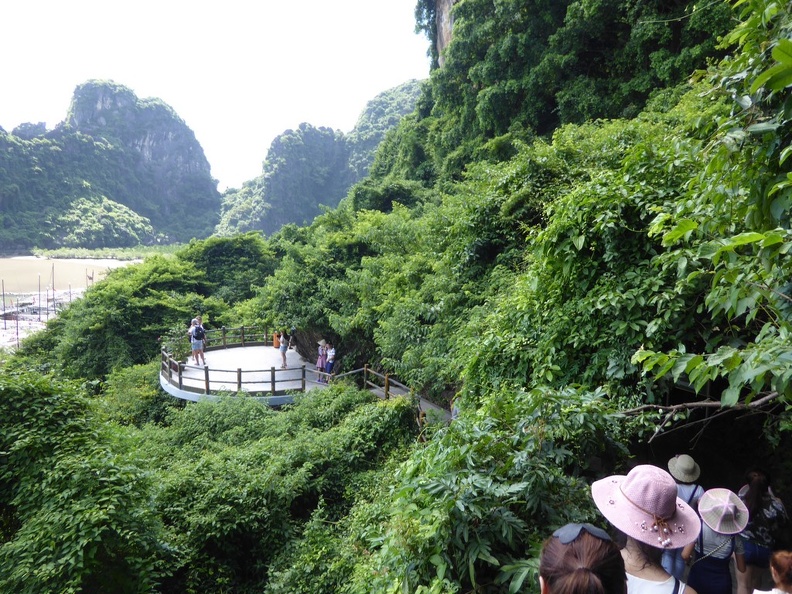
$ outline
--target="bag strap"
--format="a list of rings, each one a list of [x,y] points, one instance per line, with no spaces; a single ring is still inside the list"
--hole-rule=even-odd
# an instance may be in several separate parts
[[[674,581],[674,586],[672,594],[679,594],[680,586],[680,582],[675,576]]]
[[[702,527],[699,533],[698,542],[699,547],[698,551],[702,556],[697,558],[693,563],[693,565],[713,555],[723,548],[727,543],[731,543],[733,550],[734,542],[734,535],[728,540],[724,541],[713,550],[706,554],[703,554],[703,531],[704,533],[703,520],[702,523]]]

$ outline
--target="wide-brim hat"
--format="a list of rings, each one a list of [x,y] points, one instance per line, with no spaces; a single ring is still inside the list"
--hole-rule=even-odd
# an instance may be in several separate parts
[[[650,465],[638,465],[626,475],[615,475],[594,482],[591,488],[593,500],[602,514],[617,528],[629,537],[657,548],[680,549],[697,538],[701,528],[700,521],[695,510],[677,496],[677,486],[672,476],[661,468]]]
[[[674,478],[683,483],[691,483],[697,480],[700,475],[700,467],[690,455],[682,454],[673,457],[669,460],[668,465],[669,472]]]
[[[736,534],[744,531],[749,519],[749,513],[747,507],[734,492],[724,488],[713,488],[705,492],[700,499],[698,506],[699,513],[704,523],[714,531],[721,534]]]
[[[321,346],[326,346],[326,344],[327,344],[325,339],[321,339],[317,344]]]

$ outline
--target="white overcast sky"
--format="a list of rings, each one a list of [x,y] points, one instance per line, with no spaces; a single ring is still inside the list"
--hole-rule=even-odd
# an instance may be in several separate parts
[[[410,79],[425,79],[429,74],[428,39],[414,32],[414,0],[0,0],[0,126],[9,132],[22,122],[46,122],[49,129],[64,120],[75,86],[91,79],[108,79],[130,88],[139,98],[158,97],[171,106],[193,131],[205,152],[221,191],[258,176],[269,145],[277,135],[304,122],[350,132],[369,99]]]

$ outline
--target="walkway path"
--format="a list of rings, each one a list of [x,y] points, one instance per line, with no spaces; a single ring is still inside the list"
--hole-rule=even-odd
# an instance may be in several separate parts
[[[271,389],[273,374],[276,378],[278,392],[290,390],[303,390],[303,364],[306,368],[305,391],[327,387],[318,382],[315,365],[305,360],[293,349],[287,351],[287,369],[281,369],[282,360],[279,349],[271,346],[256,346],[242,347],[235,345],[234,347],[209,350],[206,354],[206,362],[208,370],[210,390],[213,394],[204,394],[186,390],[179,390],[160,375],[160,383],[167,392],[180,398],[194,401],[217,398],[216,393],[223,392],[237,392],[237,370],[244,370],[244,380],[243,391],[258,392],[265,392]],[[203,391],[206,383],[206,371],[203,366],[195,366],[191,357],[183,371],[183,386]],[[255,398],[276,406],[291,402],[291,395],[275,396],[256,396]]]
[[[160,383],[165,391],[176,397],[192,401],[218,399],[223,392],[237,393],[241,378],[243,392],[271,393],[268,395],[249,396],[272,406],[279,406],[291,403],[293,399],[292,393],[327,388],[327,384],[319,383],[319,376],[315,370],[315,362],[305,360],[293,349],[287,350],[287,369],[281,369],[282,360],[279,349],[272,346],[246,346],[234,345],[227,348],[220,347],[206,352],[206,368],[192,364],[191,359],[182,371],[182,390],[160,372]],[[420,409],[431,417],[450,420],[450,412],[420,397]],[[389,388],[390,396],[407,395],[408,391],[397,387],[394,381]],[[371,388],[383,400],[386,396],[383,389]],[[208,373],[209,394],[205,393]]]

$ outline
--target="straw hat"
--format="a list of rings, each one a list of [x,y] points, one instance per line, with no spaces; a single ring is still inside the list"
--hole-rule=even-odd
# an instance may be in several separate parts
[[[701,527],[698,515],[687,503],[677,497],[677,486],[672,476],[662,469],[651,465],[638,465],[625,476],[616,475],[594,482],[591,489],[594,501],[601,512],[613,525],[629,537],[657,548],[667,548],[674,549],[683,547],[697,538]]]
[[[713,488],[703,494],[698,505],[699,513],[704,523],[714,531],[721,534],[736,534],[743,531],[749,521],[749,513],[746,506],[734,492],[724,488]]]
[[[321,339],[317,344],[321,346],[326,346],[327,343],[326,343],[325,339]]]
[[[700,475],[700,467],[691,456],[685,454],[681,454],[670,459],[668,463],[668,468],[671,475],[681,483],[691,483],[697,480]]]

